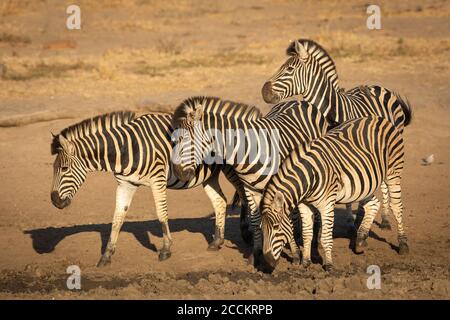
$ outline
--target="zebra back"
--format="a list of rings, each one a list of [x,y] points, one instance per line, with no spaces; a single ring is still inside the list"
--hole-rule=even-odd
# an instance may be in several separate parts
[[[330,122],[340,123],[347,120],[372,115],[385,117],[395,124],[400,131],[411,122],[412,114],[410,104],[401,98],[399,94],[379,86],[362,86],[346,91],[339,87],[337,71],[334,61],[325,49],[314,41],[307,39],[300,39],[291,43],[285,52],[290,58],[268,82],[263,86],[263,97],[267,100],[284,99],[297,94],[302,94],[304,100],[308,101],[320,109]]]

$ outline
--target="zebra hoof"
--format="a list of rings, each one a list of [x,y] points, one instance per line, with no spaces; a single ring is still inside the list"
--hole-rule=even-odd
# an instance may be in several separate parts
[[[111,257],[108,257],[102,256],[100,260],[99,261],[96,266],[99,267],[104,267],[111,264]]]
[[[300,255],[295,254],[292,258],[292,264],[296,265],[300,265],[301,262]]]
[[[324,265],[324,270],[329,273],[333,273],[334,272],[334,268],[333,264],[330,264],[328,263]]]
[[[309,259],[306,260],[304,259],[303,258],[302,265],[304,268],[308,268],[311,264],[311,260]]]
[[[362,240],[358,241],[358,239],[355,246],[355,253],[360,254],[364,253],[364,250],[367,245],[367,241],[366,240]]]
[[[401,255],[405,255],[409,253],[409,248],[406,242],[400,242],[399,245],[399,254]]]
[[[379,227],[382,229],[389,230],[393,229],[392,228],[391,225],[389,221],[385,219],[382,219],[382,220]]]
[[[223,240],[222,243],[216,242],[217,241],[212,241],[214,242],[211,242],[208,246],[207,250],[210,251],[218,251],[221,247],[222,244],[223,244]]]
[[[161,250],[159,254],[159,261],[162,261],[166,260],[171,257],[171,252],[167,250]]]

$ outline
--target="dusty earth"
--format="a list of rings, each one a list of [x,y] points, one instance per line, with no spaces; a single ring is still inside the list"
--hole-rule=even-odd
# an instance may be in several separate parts
[[[366,1],[360,1],[156,1],[148,0],[80,1],[82,30],[65,29],[66,8],[72,1],[27,1],[5,0],[0,5],[0,297],[4,299],[154,298],[297,299],[450,299],[449,265],[450,231],[449,219],[450,161],[450,62],[450,5],[448,1],[381,2],[382,30],[371,31],[366,28]],[[109,174],[91,174],[70,207],[61,211],[52,206],[50,199],[53,159],[50,153],[51,132],[58,132],[69,125],[91,116],[112,110],[170,111],[184,98],[195,94],[213,95],[257,105],[266,113],[270,107],[263,102],[260,92],[263,83],[285,59],[284,51],[290,40],[299,37],[313,38],[327,48],[337,64],[342,86],[348,89],[359,84],[379,84],[398,91],[410,100],[414,111],[413,123],[405,130],[406,160],[403,183],[406,227],[411,251],[406,257],[397,255],[396,231],[381,230],[375,222],[365,255],[355,255],[349,247],[350,240],[344,231],[348,219],[337,212],[334,253],[337,274],[329,275],[322,270],[319,258],[309,270],[291,264],[287,250],[273,274],[261,274],[246,263],[251,249],[240,239],[237,210],[228,210],[225,245],[218,253],[205,250],[213,232],[212,207],[201,188],[168,192],[170,224],[174,240],[172,258],[159,263],[156,250],[162,245],[162,234],[156,219],[151,192],[144,188],[138,191],[119,238],[112,265],[101,269],[95,267],[110,230],[114,204],[115,181]],[[82,271],[81,290],[72,292],[66,288],[67,266],[78,265]],[[380,290],[369,290],[366,285],[368,265],[378,265],[382,273]],[[436,161],[424,167],[421,159],[433,153]],[[234,191],[224,180],[223,186],[230,201]]]

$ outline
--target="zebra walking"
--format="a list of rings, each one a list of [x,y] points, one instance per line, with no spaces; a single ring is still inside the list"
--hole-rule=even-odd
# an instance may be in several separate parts
[[[330,122],[337,123],[356,118],[372,115],[383,117],[391,121],[402,134],[405,126],[410,123],[412,115],[410,105],[401,98],[398,94],[380,86],[362,86],[346,91],[339,87],[337,71],[334,62],[328,53],[317,43],[311,40],[301,39],[293,41],[286,51],[289,58],[269,80],[265,83],[262,89],[263,99],[268,103],[277,103],[282,100],[297,95],[302,95],[303,99],[315,105],[327,118]],[[390,224],[387,218],[389,214],[389,203],[387,186],[382,184],[383,204],[382,221],[380,227],[390,229]],[[351,204],[347,208],[351,213]]]
[[[260,228],[260,219],[258,208],[261,196],[272,175],[276,173],[283,159],[302,142],[315,139],[325,134],[328,129],[328,123],[318,109],[306,102],[290,101],[281,103],[266,117],[261,116],[254,118],[248,116],[260,111],[255,107],[213,97],[191,97],[179,105],[175,111],[172,124],[178,133],[177,144],[174,149],[181,160],[176,166],[175,174],[182,180],[189,180],[197,169],[198,165],[208,160],[208,155],[215,154],[210,163],[225,163],[231,166],[243,185],[245,198],[249,209],[251,227],[253,231],[254,263],[258,263],[262,248]],[[300,260],[299,251],[292,236],[289,240],[294,261]]]
[[[389,205],[397,221],[398,227],[399,253],[404,254],[408,252],[407,238],[404,230],[402,217],[403,207],[401,199],[401,175],[404,163],[404,148],[402,135],[398,129],[385,118],[371,116],[363,118],[350,120],[333,129],[326,135],[300,147],[291,153],[283,163],[280,169],[267,186],[261,204],[262,226],[264,238],[263,252],[266,262],[273,268],[279,258],[289,230],[280,226],[287,223],[282,221],[291,218],[287,215],[294,207],[299,206],[303,230],[303,265],[308,266],[311,262],[310,256],[312,237],[313,213],[311,208],[315,208],[320,212],[322,223],[321,243],[325,253],[325,270],[331,270],[333,266],[332,257],[334,209],[336,203],[344,204],[359,201],[366,212],[357,233],[356,247],[364,247],[373,219],[381,206],[374,193],[385,181],[389,194]]]
[[[116,194],[116,203],[111,232],[106,249],[97,265],[102,266],[109,264],[113,255],[120,230],[136,190],[140,186],[149,186],[152,190],[158,219],[162,226],[163,236],[163,246],[159,253],[159,260],[164,260],[170,257],[172,240],[168,223],[166,189],[186,189],[202,184],[214,208],[216,216],[216,225],[215,240],[210,244],[209,249],[218,249],[223,242],[223,233],[226,205],[226,199],[218,182],[219,174],[223,167],[218,165],[206,166],[199,166],[188,181],[182,182],[174,176],[170,163],[170,159],[173,143],[170,139],[172,131],[170,114],[149,114],[137,117],[132,112],[118,112],[98,116],[68,127],[54,137],[51,146],[51,153],[56,156],[53,166],[54,170],[51,198],[53,205],[60,209],[67,207],[85,180],[87,173],[93,171],[105,171],[113,173],[118,183]],[[224,170],[228,179],[237,188],[241,188],[238,180],[231,170]]]

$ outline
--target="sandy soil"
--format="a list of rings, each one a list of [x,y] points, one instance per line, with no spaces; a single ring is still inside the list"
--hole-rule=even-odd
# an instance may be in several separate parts
[[[450,116],[450,63],[450,4],[446,1],[381,2],[383,30],[369,31],[366,27],[365,1],[234,1],[219,2],[199,1],[81,1],[82,30],[70,31],[65,28],[65,9],[69,1],[21,1],[7,0],[0,5],[0,295],[2,299],[147,298],[354,299],[446,299],[450,298],[449,264]],[[414,109],[413,123],[406,130],[406,165],[403,182],[405,218],[411,251],[406,257],[397,255],[396,231],[381,230],[375,223],[365,255],[355,255],[349,247],[350,241],[343,230],[347,221],[343,215],[337,214],[334,254],[338,274],[329,276],[320,268],[320,259],[308,270],[292,265],[287,251],[272,276],[257,272],[246,263],[250,250],[240,238],[237,211],[228,210],[225,245],[218,253],[205,250],[213,232],[212,207],[201,188],[184,191],[168,191],[170,223],[174,241],[172,258],[159,263],[156,250],[162,243],[161,231],[157,222],[150,189],[139,189],[122,230],[112,265],[101,269],[95,267],[110,230],[114,204],[115,181],[110,174],[92,174],[67,210],[60,211],[50,204],[53,159],[50,153],[51,132],[58,132],[72,123],[103,112],[124,109],[147,111],[170,111],[184,98],[195,94],[215,95],[260,106],[265,113],[269,110],[260,94],[261,86],[285,59],[284,52],[290,39],[306,37],[319,41],[335,58],[342,85],[347,89],[360,84],[379,84],[398,91],[409,99]],[[66,267],[77,264],[82,270],[82,290],[75,292],[66,289]],[[368,265],[378,265],[382,272],[381,290],[369,290],[366,285]],[[435,154],[435,163],[422,167],[421,158]],[[224,180],[223,186],[230,201],[234,191]]]

